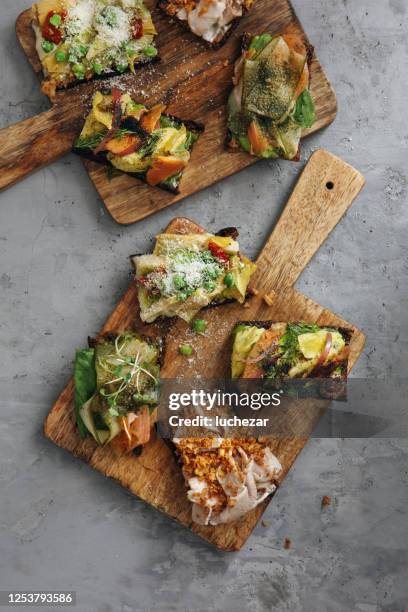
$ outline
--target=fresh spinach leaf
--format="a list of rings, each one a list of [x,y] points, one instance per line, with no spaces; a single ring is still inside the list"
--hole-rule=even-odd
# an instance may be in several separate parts
[[[253,37],[250,44],[249,48],[250,50],[255,49],[253,50],[259,51],[263,50],[269,43],[272,39],[273,38],[270,34],[264,33],[264,34]]]
[[[185,144],[185,148],[188,150],[190,150],[196,141],[198,140],[199,136],[198,134],[190,131],[187,131],[186,141]]]
[[[167,115],[162,114],[160,118],[160,128],[166,128],[173,127],[177,129],[180,127],[180,121],[177,120]]]
[[[307,89],[302,92],[302,94],[297,98],[294,116],[294,120],[303,128],[308,128],[312,127],[316,119],[316,115],[315,106],[312,98],[310,93]]]
[[[87,437],[88,431],[83,422],[79,412],[82,405],[92,397],[96,390],[95,349],[83,349],[76,352],[74,368],[75,400],[75,411],[76,421],[81,438]]]

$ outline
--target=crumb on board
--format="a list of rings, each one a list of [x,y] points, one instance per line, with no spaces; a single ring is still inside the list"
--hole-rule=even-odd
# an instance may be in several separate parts
[[[292,542],[290,538],[288,537],[286,537],[284,541],[284,548],[285,550],[289,550],[292,546]]]
[[[265,294],[263,297],[263,298],[265,302],[268,306],[272,306],[273,304],[273,296],[269,294]]]
[[[331,502],[331,497],[327,495],[324,495],[321,501],[321,507],[324,508],[330,506]]]
[[[262,519],[261,524],[262,526],[266,528],[269,526],[269,521],[263,520]]]

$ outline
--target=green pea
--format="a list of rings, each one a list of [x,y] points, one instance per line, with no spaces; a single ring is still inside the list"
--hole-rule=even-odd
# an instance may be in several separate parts
[[[184,278],[182,274],[175,274],[173,279],[174,285],[176,289],[183,289],[186,285],[185,279]]]
[[[192,323],[192,328],[194,332],[199,333],[203,333],[206,331],[207,327],[207,323],[205,320],[201,319],[195,319]]]
[[[80,45],[79,48],[79,53],[80,57],[85,57],[88,51],[88,47],[84,46],[85,45]]]
[[[49,23],[54,26],[57,27],[61,25],[62,19],[60,15],[58,14],[53,14],[49,20]]]
[[[52,42],[45,40],[43,40],[42,45],[42,49],[47,53],[51,52],[54,48],[54,44]]]
[[[117,67],[118,72],[122,73],[126,71],[128,68],[128,64],[123,63],[121,64],[117,64],[116,69]]]
[[[149,46],[144,49],[143,50],[144,55],[145,55],[148,57],[153,57],[157,56],[158,52],[156,48],[152,46]]]
[[[224,279],[224,283],[228,288],[232,288],[234,284],[234,278],[232,273],[228,272],[225,276]]]
[[[215,268],[212,269],[210,268],[207,273],[209,278],[212,280],[213,280],[217,279],[220,274],[219,273],[219,269]]]
[[[209,280],[205,282],[204,287],[205,288],[207,292],[211,293],[215,288],[215,283],[212,281]]]
[[[55,57],[58,62],[62,62],[66,61],[67,57],[66,53],[63,51],[60,50],[55,53]]]
[[[103,66],[99,63],[94,63],[92,67],[93,72],[98,75],[100,75],[101,74],[103,70]]]
[[[191,356],[193,352],[193,348],[188,344],[183,344],[179,346],[179,353],[184,356]]]
[[[85,73],[85,69],[83,65],[78,63],[73,65],[72,69],[74,73],[78,78],[82,78],[83,77]]]

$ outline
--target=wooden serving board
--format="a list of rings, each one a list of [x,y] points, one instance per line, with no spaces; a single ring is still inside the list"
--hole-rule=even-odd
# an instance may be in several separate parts
[[[289,27],[296,31],[306,40],[306,36],[288,0],[255,0],[254,7],[239,23],[224,46],[214,50],[155,7],[155,0],[147,0],[146,4],[151,8],[158,32],[157,43],[161,58],[160,63],[139,70],[136,76],[124,75],[114,78],[114,83],[147,104],[163,101],[169,104],[168,112],[182,118],[204,123],[206,130],[197,143],[181,184],[181,194],[173,195],[123,174],[108,179],[105,167],[86,160],[85,165],[107,209],[117,222],[127,224],[137,221],[254,163],[256,159],[244,153],[227,151],[224,146],[226,133],[225,106],[230,89],[234,62],[240,52],[240,40],[243,32],[257,33],[267,31],[273,34],[281,33]],[[109,81],[95,81],[57,94],[56,102],[49,111],[0,131],[0,189],[10,185],[28,173],[51,162],[69,151],[82,123],[94,91],[102,86],[109,86]],[[330,124],[336,116],[336,100],[332,89],[315,55],[311,71],[311,85],[317,111],[317,121],[311,130],[306,130],[304,134],[312,133]],[[19,16],[16,26],[17,36],[30,63],[40,79],[41,68],[35,49],[34,35],[31,26],[31,11],[27,10]]]
[[[364,184],[364,178],[353,168],[327,152],[318,151],[312,157],[302,175],[279,221],[257,260],[258,266],[253,285],[260,293],[249,300],[246,305],[228,304],[205,310],[202,314],[208,324],[208,332],[203,336],[192,333],[189,325],[179,320],[172,325],[166,338],[166,347],[161,377],[168,378],[201,376],[211,378],[229,377],[230,349],[230,334],[236,322],[242,320],[304,321],[350,328],[354,332],[351,343],[350,368],[354,364],[363,348],[365,340],[361,331],[294,289],[293,285],[302,271],[351,204]],[[62,393],[46,420],[44,434],[58,445],[84,460],[107,476],[115,479],[137,496],[223,550],[239,550],[250,534],[266,507],[269,500],[238,521],[215,527],[204,527],[191,522],[191,506],[186,497],[186,491],[180,468],[172,452],[163,440],[156,438],[147,445],[139,458],[133,455],[118,457],[108,448],[98,448],[92,439],[81,440],[75,426],[73,406],[73,382],[71,381]],[[132,329],[155,335],[160,332],[159,326],[142,324],[139,317],[136,283],[133,282],[103,328],[102,332]],[[282,481],[308,439],[296,438],[276,441],[274,451],[283,465]],[[180,234],[203,230],[189,219],[175,218],[165,231]],[[179,355],[178,347],[183,342],[191,343],[195,351],[192,360]],[[267,294],[270,307],[263,298]]]

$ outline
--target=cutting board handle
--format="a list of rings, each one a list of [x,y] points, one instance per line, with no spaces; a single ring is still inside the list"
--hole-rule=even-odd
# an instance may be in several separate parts
[[[289,200],[274,229],[257,260],[258,268],[254,278],[254,286],[261,286],[264,292],[281,290],[293,286],[303,270],[346,212],[364,185],[365,179],[356,169],[324,150],[318,150],[311,157],[304,169]]]
[[[52,108],[34,117],[25,120],[0,130],[0,189],[3,189],[15,183],[26,175],[48,164],[69,152],[79,129],[80,123],[78,109],[72,109],[71,113],[55,104]]]

